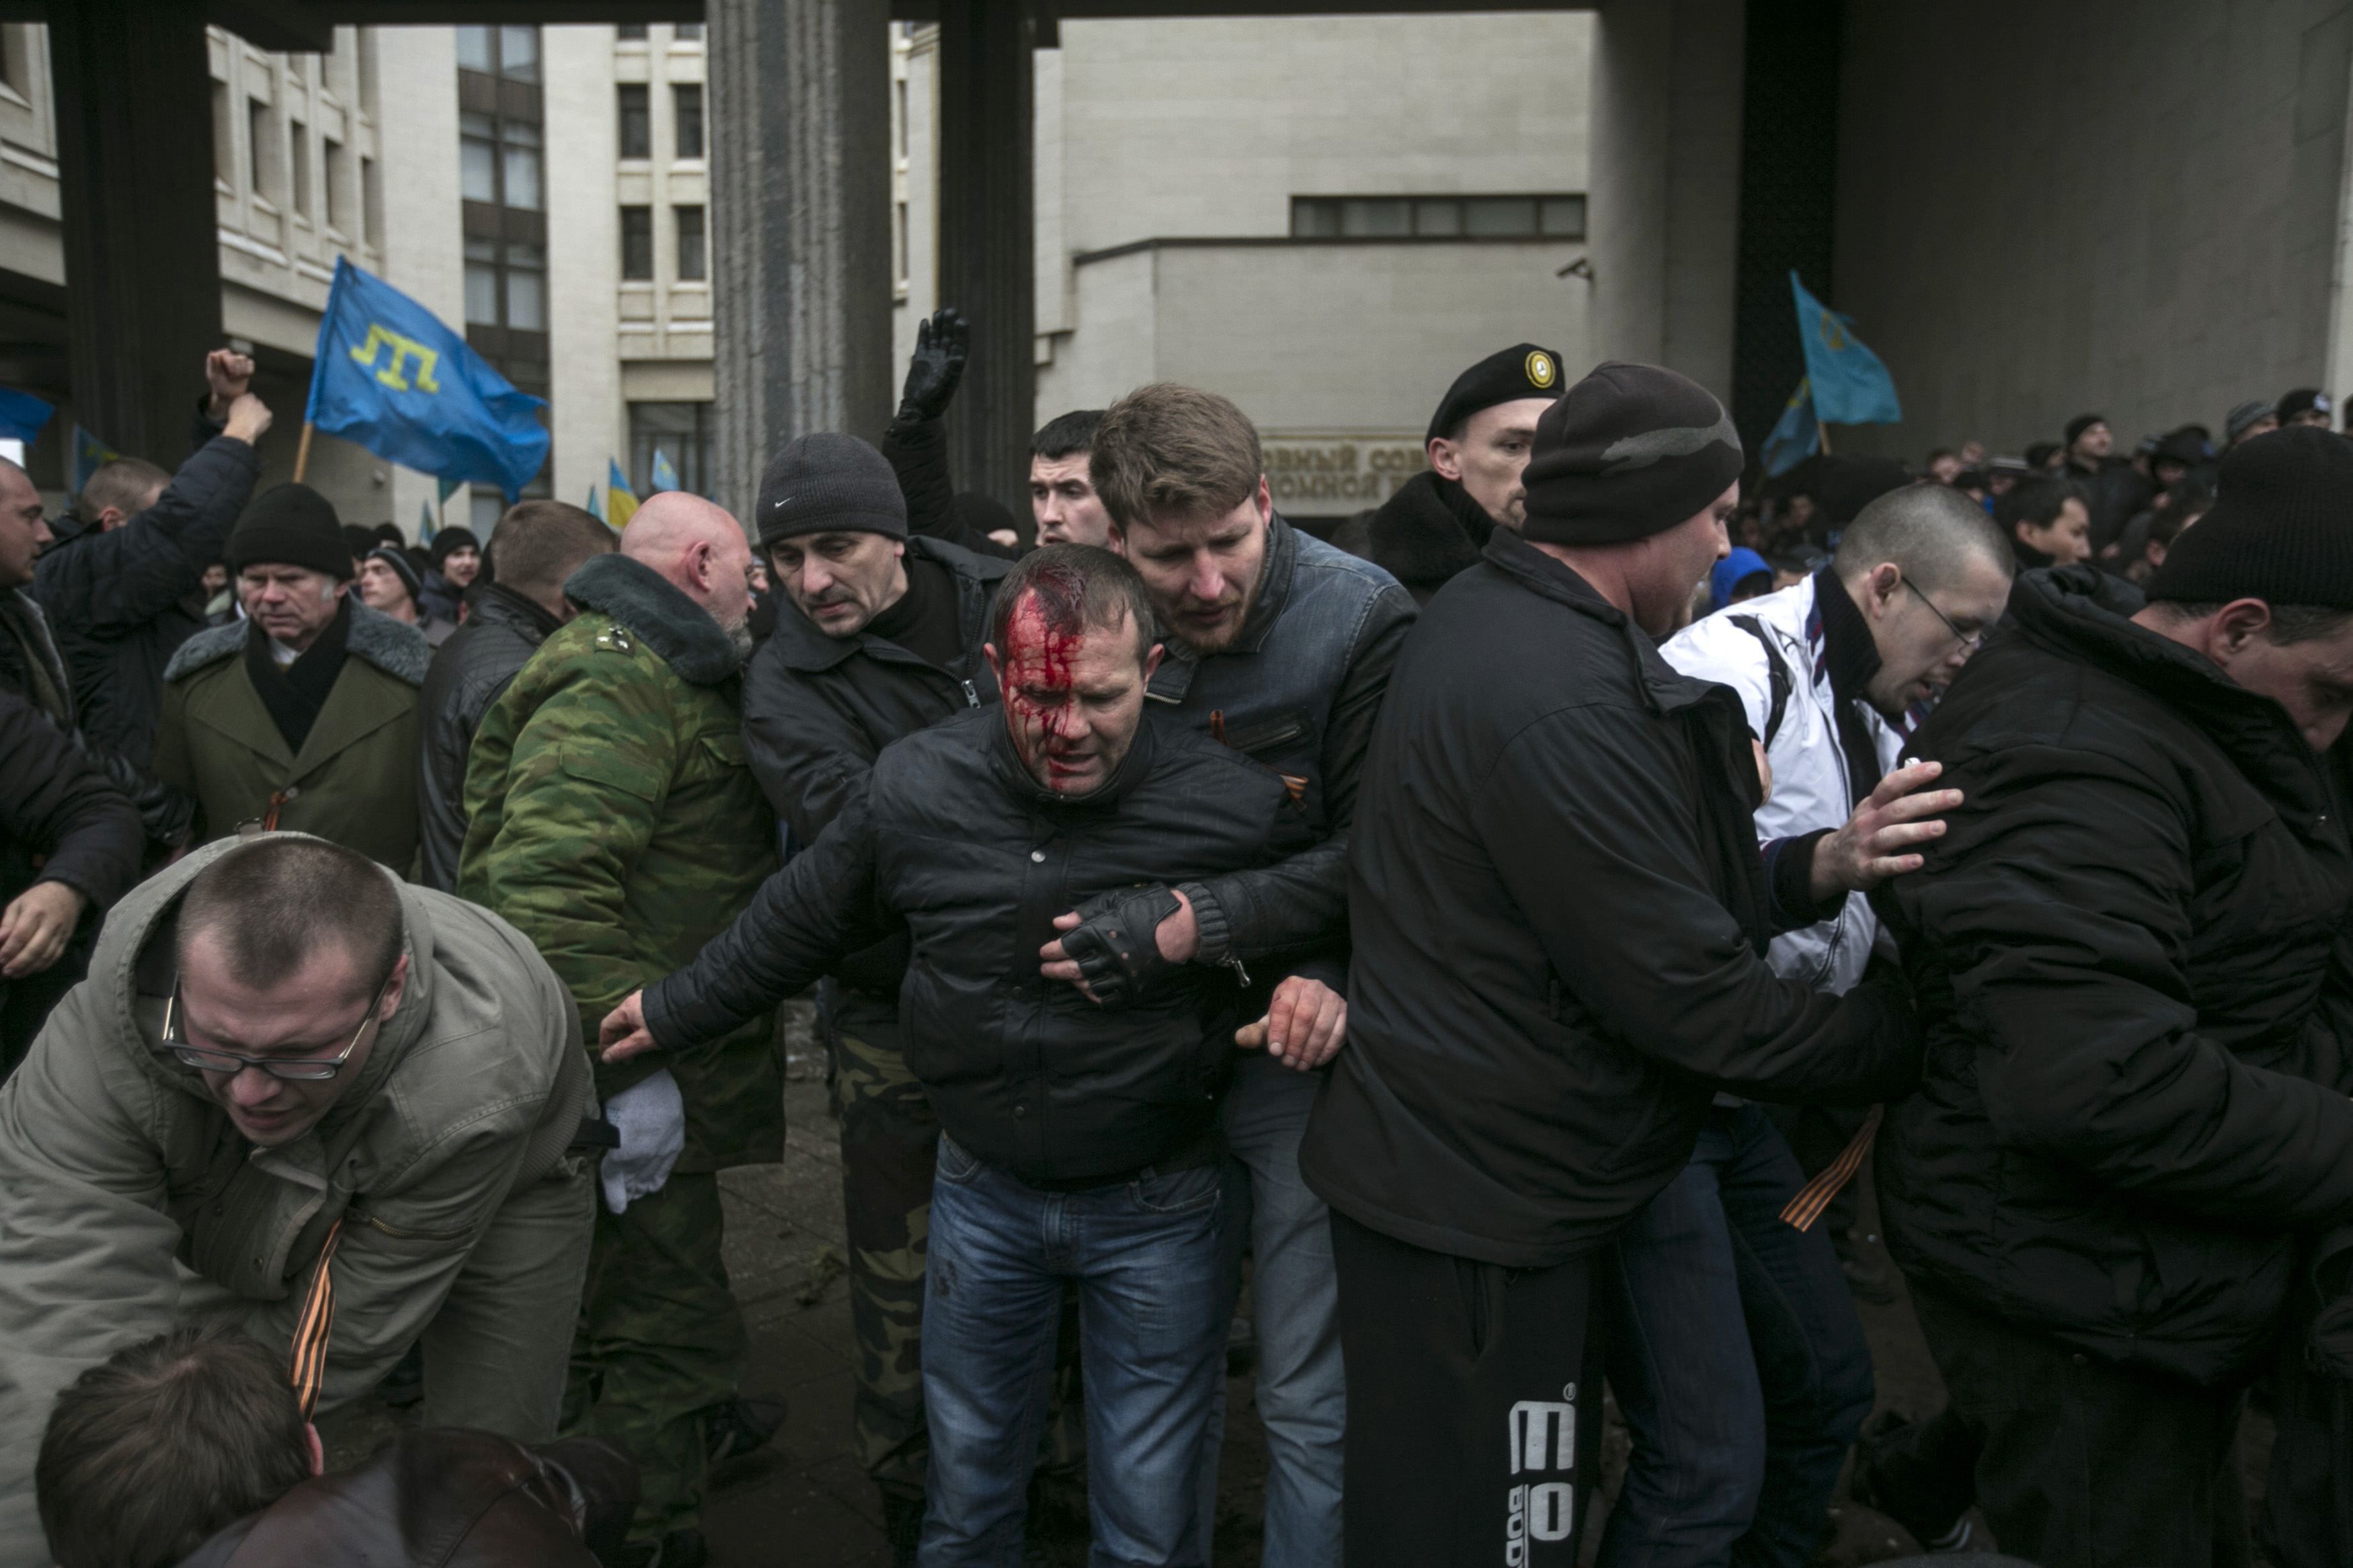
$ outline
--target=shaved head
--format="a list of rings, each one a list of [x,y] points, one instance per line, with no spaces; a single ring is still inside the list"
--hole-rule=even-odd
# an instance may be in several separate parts
[[[718,505],[687,492],[666,489],[641,503],[621,535],[620,552],[657,572],[709,613],[743,654],[749,654],[750,575],[754,560],[745,534],[735,518]]]

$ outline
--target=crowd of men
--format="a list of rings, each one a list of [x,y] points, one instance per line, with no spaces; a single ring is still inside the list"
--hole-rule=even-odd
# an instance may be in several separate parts
[[[55,527],[20,468],[0,480],[0,1559],[83,1568],[399,1561],[692,1567],[714,1469],[769,1441],[784,1408],[746,1394],[718,1174],[782,1158],[781,1004],[817,992],[845,1184],[857,1447],[898,1561],[935,1568],[1019,1563],[1039,1509],[1080,1499],[1098,1564],[1210,1562],[1229,1340],[1247,1288],[1268,1461],[1261,1560],[1274,1568],[1573,1563],[1597,1482],[1605,1383],[1630,1443],[1595,1552],[1601,1564],[1807,1564],[1822,1546],[1839,1479],[1936,1551],[1983,1545],[2060,1567],[2353,1562],[2353,879],[2344,729],[2353,711],[2353,445],[2308,392],[2116,453],[2095,416],[2027,458],[1814,459],[1758,487],[1722,405],[1675,371],[1510,346],[1463,371],[1437,404],[1423,471],[1327,542],[1274,512],[1252,424],[1215,392],[1156,384],[1037,433],[1029,528],[954,488],[941,423],[964,368],[962,321],[929,321],[883,441],[804,434],[772,457],[749,520],[677,490],[651,496],[618,536],[579,508],[533,500],[417,559],[297,483],[254,493],[269,418],[240,355],[216,353],[185,464],[110,463]],[[1894,1294],[1843,1242],[1869,1161],[1886,1236],[1949,1397],[1941,1413],[1880,1423],[1856,1297]],[[328,1471],[312,1415],[413,1382],[423,1424],[357,1468]],[[2248,1520],[2237,1439],[2252,1389],[2276,1423],[2262,1520]]]

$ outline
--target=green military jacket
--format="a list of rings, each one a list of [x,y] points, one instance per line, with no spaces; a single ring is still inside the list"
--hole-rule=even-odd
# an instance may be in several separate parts
[[[204,1317],[225,1316],[285,1354],[328,1230],[344,1222],[332,1267],[337,1305],[326,1358],[322,1409],[369,1393],[441,1311],[501,1211],[559,1169],[593,1101],[572,1041],[572,1007],[556,977],[507,922],[447,894],[404,882],[400,893],[410,976],[399,1003],[349,1089],[311,1131],[268,1151],[246,1143],[189,1069],[159,1048],[163,1013],[175,981],[174,924],[186,885],[235,844],[200,848],[131,891],[106,918],[86,980],[67,994],[0,1095],[0,1564],[46,1563],[34,1502],[33,1463],[55,1394],[115,1351]],[[475,1275],[468,1310],[491,1331],[569,1332],[570,1324],[500,1326],[535,1300],[509,1265]]]
[[[742,911],[777,862],[776,820],[750,771],[740,731],[739,655],[709,615],[652,569],[618,553],[592,558],[565,585],[581,615],[548,638],[482,720],[470,752],[466,789],[468,825],[458,889],[522,928],[565,982],[579,1007],[582,1044],[593,1053],[602,1018],[632,992],[685,965]],[[678,1081],[686,1108],[687,1144],[677,1169],[694,1173],[782,1158],[782,1074],[771,1021],[764,1018],[692,1051],[651,1053],[596,1074],[605,1098],[667,1066]]]
[[[326,703],[297,753],[290,749],[254,687],[244,656],[248,636],[259,635],[242,620],[201,632],[181,646],[167,666],[153,768],[158,777],[190,793],[199,802],[198,843],[228,837],[243,823],[266,819],[274,795],[284,795],[275,826],[311,834],[358,850],[405,876],[413,869],[419,842],[416,782],[419,763],[418,692],[432,652],[421,632],[353,601],[344,662]]]

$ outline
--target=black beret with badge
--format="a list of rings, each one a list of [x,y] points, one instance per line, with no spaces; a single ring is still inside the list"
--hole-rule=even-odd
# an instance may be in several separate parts
[[[1553,399],[1560,395],[1562,378],[1561,359],[1556,352],[1525,342],[1491,355],[1464,371],[1449,389],[1431,421],[1424,440],[1451,437],[1455,429],[1473,415],[1500,404],[1530,398]]]

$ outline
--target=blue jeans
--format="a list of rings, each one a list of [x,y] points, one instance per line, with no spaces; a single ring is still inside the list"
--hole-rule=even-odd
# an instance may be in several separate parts
[[[1261,1352],[1254,1395],[1269,1447],[1261,1568],[1341,1568],[1343,1542],[1342,1491],[1345,1387],[1337,1321],[1337,1290],[1327,1209],[1300,1179],[1296,1154],[1323,1074],[1293,1071],[1262,1052],[1241,1053],[1220,1114],[1227,1144],[1227,1315],[1239,1294],[1240,1254],[1246,1242],[1252,1255],[1252,1319]],[[1200,1486],[1203,1556],[1214,1527],[1224,1407],[1221,1400],[1213,1413]]]
[[[1705,1563],[1803,1568],[1828,1530],[1826,1511],[1842,1461],[1873,1401],[1869,1350],[1825,1226],[1800,1233],[1778,1215],[1804,1181],[1792,1153],[1761,1106],[1711,1109],[1690,1163],[1617,1237],[1609,1375],[1632,1440],[1627,1476],[1599,1547],[1599,1568],[1695,1568]]]
[[[943,1135],[930,1217],[922,1367],[931,1445],[927,1510],[918,1557],[923,1568],[1019,1568],[1027,1489],[1047,1411],[1063,1281],[1078,1280],[1092,1537],[1090,1568],[1187,1568],[1201,1562],[1193,1542],[1193,1486],[1210,1407],[1220,1392],[1226,1319],[1221,1310],[1219,1171],[1214,1163],[1071,1193],[1041,1191],[979,1161]]]

